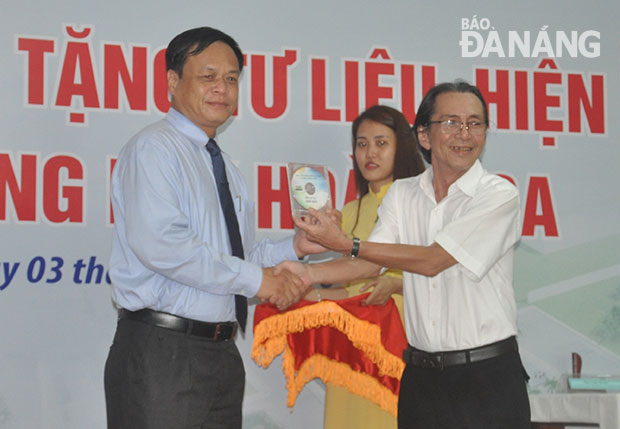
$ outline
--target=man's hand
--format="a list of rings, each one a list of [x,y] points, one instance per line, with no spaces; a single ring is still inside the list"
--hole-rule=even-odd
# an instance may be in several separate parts
[[[393,293],[402,294],[402,280],[401,278],[386,276],[381,276],[369,281],[360,288],[360,292],[365,292],[374,286],[374,289],[371,293],[362,303],[362,305],[385,305]]]
[[[300,278],[303,283],[305,287],[310,287],[313,283],[317,283],[311,278],[311,269],[309,265],[297,262],[291,261],[284,261],[276,266],[274,271],[276,275],[282,272],[289,272],[295,275]]]
[[[323,212],[309,208],[309,217],[303,218],[294,217],[295,225],[301,230],[305,232],[309,240],[319,244],[326,248],[343,253],[349,252],[352,246],[350,238],[348,239],[337,221],[340,218],[330,211]]]
[[[284,310],[301,299],[307,290],[307,287],[302,280],[295,274],[285,270],[280,270],[276,275],[275,268],[263,268],[263,280],[256,296],[264,302],[268,301],[276,306],[280,310]]]
[[[328,217],[336,224],[340,226],[342,225],[342,212],[334,208],[329,207],[325,207],[323,211],[324,214]]]
[[[293,244],[296,255],[300,258],[306,255],[312,254],[316,254],[325,252],[329,250],[323,246],[309,239],[304,230],[298,229],[295,235],[293,240]]]
[[[295,234],[293,243],[296,255],[300,258],[306,255],[327,252],[329,249],[310,239],[305,231],[299,228]],[[336,209],[326,208],[325,213],[332,221],[338,225],[341,225],[342,213]]]

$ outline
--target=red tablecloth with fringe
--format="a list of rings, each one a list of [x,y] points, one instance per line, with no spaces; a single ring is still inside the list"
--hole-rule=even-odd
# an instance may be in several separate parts
[[[257,364],[267,368],[278,354],[283,353],[283,366],[288,392],[287,406],[292,407],[305,384],[315,378],[321,378],[324,382],[343,386],[353,393],[372,401],[391,414],[396,415],[400,377],[405,366],[402,360],[402,352],[407,346],[407,340],[397,308],[392,299],[382,306],[365,306],[360,303],[370,294],[363,294],[343,300],[314,302],[303,300],[282,312],[269,303],[256,306],[254,318],[254,339],[251,356]]]

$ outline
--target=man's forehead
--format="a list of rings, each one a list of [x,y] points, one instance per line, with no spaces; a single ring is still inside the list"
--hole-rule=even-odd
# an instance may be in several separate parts
[[[223,64],[219,64],[215,62],[211,63],[200,65],[199,67],[201,71],[214,72],[223,72],[226,74],[240,74],[240,71],[238,67],[231,66],[227,67]]]
[[[484,116],[484,111],[482,103],[478,97],[472,93],[466,92],[446,92],[437,96],[435,103],[434,110],[437,115],[448,116],[459,116],[463,115],[470,116]]]
[[[198,53],[188,56],[185,65],[186,66],[191,62],[197,67],[204,70],[221,71],[224,67],[224,73],[235,73],[239,74],[240,70],[238,60],[232,48],[227,44],[217,40]]]

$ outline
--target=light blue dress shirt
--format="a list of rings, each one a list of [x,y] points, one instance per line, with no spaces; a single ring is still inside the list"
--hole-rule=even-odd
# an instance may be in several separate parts
[[[243,178],[227,154],[223,153],[226,164],[226,171],[237,214],[246,260],[232,257],[226,224],[220,205],[210,157],[205,147],[208,140],[206,133],[172,107],[166,117],[142,130],[123,147],[114,168],[111,187],[115,226],[110,262],[112,299],[117,306],[134,311],[145,307],[197,320],[213,322],[235,320],[234,293],[251,297],[256,295],[262,280],[262,271],[259,265],[272,266],[284,260],[297,260],[291,237],[277,242],[266,240],[254,242],[254,205],[249,199]]]

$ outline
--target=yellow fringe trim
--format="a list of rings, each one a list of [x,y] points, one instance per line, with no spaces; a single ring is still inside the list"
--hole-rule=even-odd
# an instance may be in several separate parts
[[[320,378],[325,382],[346,388],[352,393],[368,400],[376,404],[381,408],[395,417],[397,416],[398,398],[392,391],[383,385],[375,377],[353,370],[348,364],[332,360],[320,354],[315,354],[303,362],[296,376],[294,366],[294,357],[290,348],[286,347],[283,358],[283,369],[287,382],[288,397],[287,398],[287,407],[293,407],[299,394],[305,385],[314,378]]]
[[[367,358],[377,365],[380,374],[400,379],[405,366],[402,360],[385,349],[381,341],[381,331],[377,325],[357,318],[332,301],[323,301],[294,310],[277,314],[263,320],[254,327],[254,340],[251,357],[259,366],[268,367],[276,356],[284,352],[283,361],[283,368],[287,381],[288,399],[287,405],[292,407],[299,393],[308,381],[319,376],[324,381],[345,387],[353,393],[377,403],[381,408],[396,416],[397,396],[375,378],[366,374],[353,370],[345,363],[338,362],[321,355],[310,356],[303,364],[295,377],[294,357],[287,344],[287,335],[318,327],[327,326],[334,328],[345,334],[355,347],[363,352]]]

